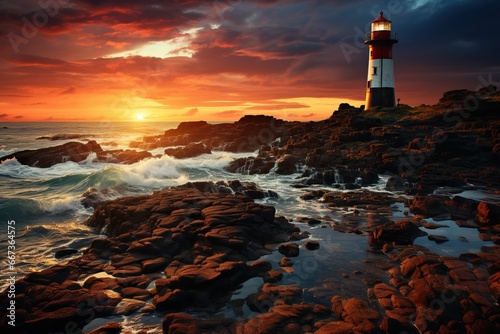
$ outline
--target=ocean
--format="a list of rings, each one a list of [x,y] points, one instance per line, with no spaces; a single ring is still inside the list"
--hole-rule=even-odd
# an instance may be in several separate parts
[[[299,198],[305,190],[291,187],[300,177],[301,173],[285,176],[272,173],[265,175],[245,175],[229,173],[223,169],[233,160],[241,157],[256,156],[257,153],[238,153],[218,152],[193,158],[180,160],[164,155],[162,147],[151,152],[158,156],[130,165],[94,162],[92,155],[82,163],[66,162],[44,169],[20,165],[15,159],[0,163],[0,252],[1,285],[5,288],[7,281],[4,273],[8,273],[7,250],[7,221],[16,220],[16,270],[19,278],[27,273],[40,270],[56,264],[66,263],[70,258],[56,259],[54,255],[58,249],[69,248],[78,250],[77,257],[96,238],[100,237],[99,232],[87,227],[84,223],[92,213],[92,208],[87,209],[81,204],[82,194],[90,188],[107,189],[109,199],[132,195],[147,194],[153,191],[194,181],[238,180],[255,182],[262,188],[276,191],[280,198],[270,198],[257,201],[276,207],[278,214],[297,222],[300,217],[318,218],[327,223],[322,226],[310,226],[299,222],[300,229],[311,232],[310,240],[319,240],[321,247],[317,252],[302,252],[300,257],[295,260],[294,273],[285,277],[283,284],[298,283],[306,289],[305,298],[322,298],[318,287],[326,287],[351,297],[366,294],[365,285],[360,281],[358,290],[356,284],[346,287],[343,283],[346,274],[377,270],[366,265],[375,261],[387,261],[386,257],[370,251],[369,237],[334,231],[328,224],[349,224],[344,215],[352,212],[354,208],[340,208],[333,210],[326,205],[316,201],[304,201]],[[95,140],[105,149],[127,149],[130,142],[146,136],[162,134],[166,130],[177,127],[178,123],[157,123],[136,122],[128,123],[0,123],[0,157],[18,151],[59,145],[65,142]],[[414,242],[440,254],[455,256],[467,252],[477,252],[484,246],[492,246],[492,242],[479,239],[477,229],[458,228],[453,220],[438,221],[448,227],[427,232],[446,236],[451,240],[440,245],[424,237],[419,238]],[[406,209],[402,203],[394,203],[385,215],[394,221],[405,217]],[[462,195],[473,198],[499,202],[498,196],[486,192],[466,191]],[[375,192],[385,192],[385,186],[388,176],[381,175],[378,183],[366,188]],[[237,295],[256,290],[254,285],[262,284],[251,280],[243,285]],[[281,256],[277,253],[267,256],[269,261],[279,262]],[[338,187],[311,186],[332,191],[345,191]],[[37,139],[56,136],[60,140]]]

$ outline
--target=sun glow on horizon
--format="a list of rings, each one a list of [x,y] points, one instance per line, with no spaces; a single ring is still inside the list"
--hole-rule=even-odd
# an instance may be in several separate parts
[[[139,113],[140,114],[137,114],[136,118],[138,118],[136,119],[140,121],[144,120],[144,115],[143,113]]]

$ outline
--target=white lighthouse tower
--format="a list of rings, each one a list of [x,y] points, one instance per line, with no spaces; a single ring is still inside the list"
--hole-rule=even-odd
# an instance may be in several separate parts
[[[376,107],[395,107],[394,73],[392,47],[394,44],[398,42],[396,34],[391,31],[391,22],[383,16],[382,10],[379,17],[372,21],[371,28],[371,32],[364,43],[369,45],[369,60],[365,110]]]

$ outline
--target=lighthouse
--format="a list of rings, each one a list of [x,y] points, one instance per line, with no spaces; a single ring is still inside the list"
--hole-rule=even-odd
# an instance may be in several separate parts
[[[394,73],[392,47],[397,41],[397,34],[392,32],[391,21],[385,18],[381,10],[380,16],[371,22],[371,33],[367,34],[367,39],[363,42],[369,46],[369,57],[368,74],[366,96],[366,109],[377,107],[395,107]]]

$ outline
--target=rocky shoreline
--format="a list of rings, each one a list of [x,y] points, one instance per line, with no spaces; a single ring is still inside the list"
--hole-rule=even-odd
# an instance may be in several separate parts
[[[0,294],[0,327],[8,332],[79,333],[87,324],[101,320],[101,325],[90,333],[121,333],[124,326],[117,320],[124,316],[161,317],[161,325],[145,325],[141,332],[160,330],[169,333],[497,333],[500,326],[500,203],[438,193],[459,193],[465,189],[500,191],[500,95],[493,86],[478,92],[458,91],[445,93],[439,105],[366,112],[344,104],[326,121],[305,123],[281,121],[270,116],[246,116],[234,124],[183,123],[176,129],[131,143],[131,151],[103,151],[96,142],[66,144],[42,150],[18,152],[0,160],[16,158],[20,163],[44,168],[65,161],[82,162],[95,152],[94,160],[130,164],[151,156],[148,150],[164,147],[166,154],[182,159],[218,151],[258,153],[233,161],[226,169],[235,174],[300,174],[293,186],[303,190],[302,202],[315,201],[342,215],[341,222],[308,216],[294,222],[277,215],[273,207],[259,204],[254,200],[280,196],[249,182],[231,181],[190,183],[145,195],[105,201],[101,190],[89,190],[82,200],[86,207],[94,207],[94,214],[86,223],[107,237],[95,239],[83,255],[68,262],[27,276],[16,282],[16,328],[7,326],[7,292]],[[305,289],[297,284],[279,284],[285,276],[294,273],[294,258],[303,252],[316,252],[326,245],[309,237],[309,226],[319,226],[369,239],[368,251],[376,257],[376,261],[365,263],[366,269],[343,275],[346,287],[354,280],[361,282],[366,297],[339,295],[335,289],[319,287],[323,298],[313,302],[304,297]],[[438,224],[440,220],[455,221],[458,227],[476,229],[481,239],[490,241],[492,245],[458,256],[443,256],[415,244],[413,240],[431,231],[449,226]],[[259,289],[241,298],[232,298],[245,281],[260,279]],[[381,174],[390,175],[385,194],[362,189],[378,182]],[[393,220],[387,214],[395,203],[403,204],[407,210],[403,219]],[[445,236],[429,233],[427,237],[438,244],[447,241]],[[238,317],[220,316],[219,310],[229,306]],[[262,258],[278,252],[283,255],[277,264]],[[478,106],[470,109],[464,104],[471,95]],[[244,316],[243,308],[251,310],[252,317]]]

